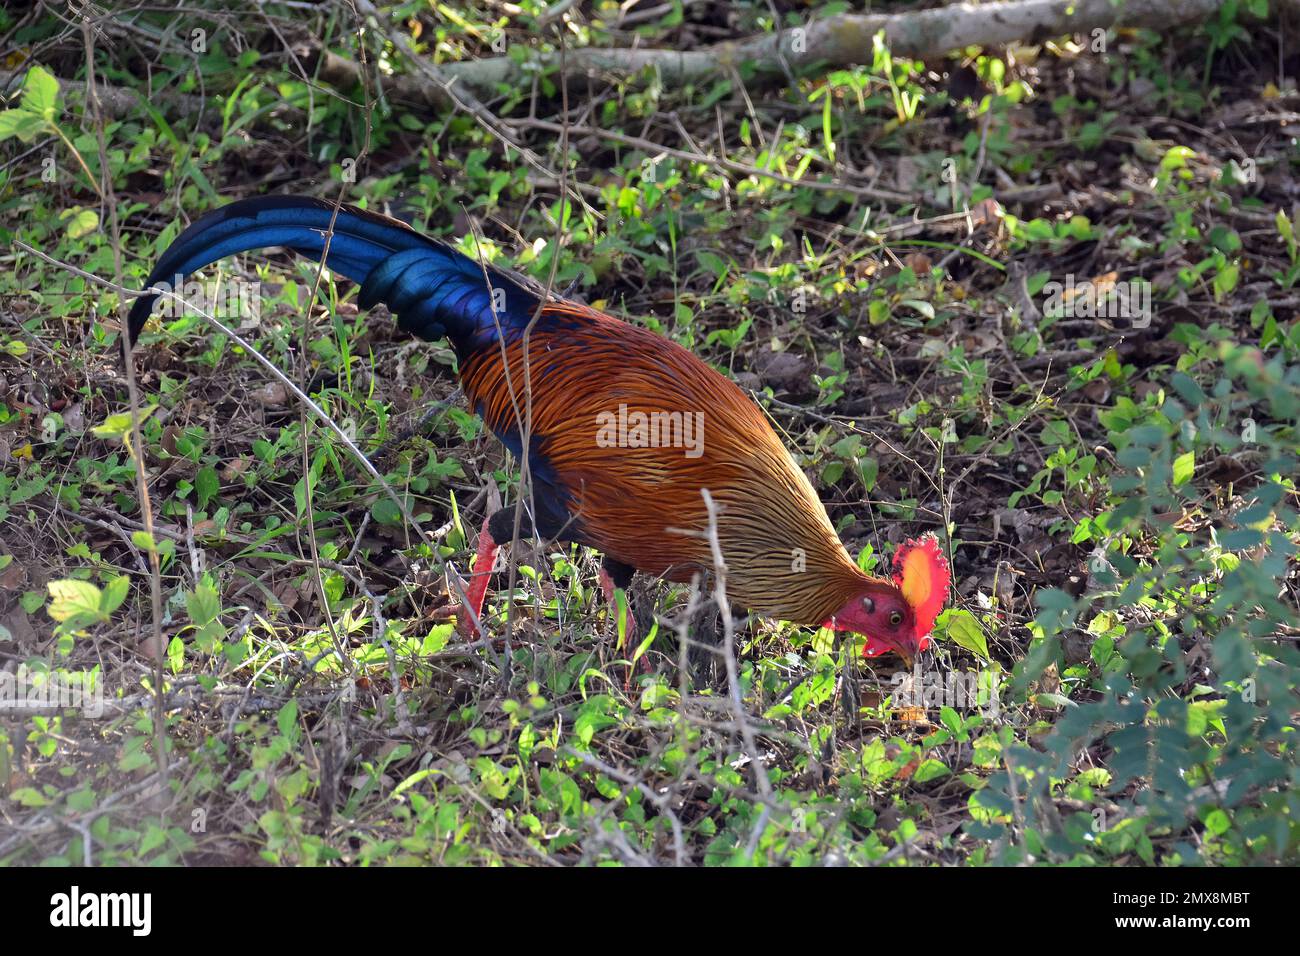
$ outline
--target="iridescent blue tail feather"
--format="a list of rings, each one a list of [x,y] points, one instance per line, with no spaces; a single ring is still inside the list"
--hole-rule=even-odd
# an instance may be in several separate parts
[[[240,200],[199,218],[172,243],[148,277],[149,288],[164,282],[176,289],[186,276],[229,255],[275,246],[283,246],[320,261],[332,225],[326,265],[333,271],[360,284],[359,304],[365,309],[382,302],[396,315],[401,329],[427,340],[449,337],[461,358],[496,339],[497,327],[508,333],[526,326],[540,302],[540,293],[526,280],[489,266],[488,270],[441,241],[424,236],[399,221],[347,205],[340,206],[336,217],[332,203],[306,197],[270,196]],[[146,295],[137,300],[129,315],[129,333],[134,340],[150,315],[158,295]]]

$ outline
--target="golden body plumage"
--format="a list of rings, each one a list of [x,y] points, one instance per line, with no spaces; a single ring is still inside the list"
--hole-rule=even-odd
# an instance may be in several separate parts
[[[675,581],[689,581],[697,570],[713,568],[702,489],[709,489],[719,508],[717,531],[726,567],[728,597],[751,611],[807,625],[819,625],[873,579],[861,572],[843,547],[819,499],[758,406],[738,386],[674,342],[594,310],[568,303],[549,306],[530,337],[533,453],[542,456],[576,519],[567,535],[641,571]],[[498,435],[516,430],[517,414],[526,417],[522,339],[506,345],[511,393],[499,345],[474,356],[462,369],[461,380],[471,404]],[[602,423],[635,417],[636,412],[702,423],[699,447],[633,447],[647,436],[630,431],[627,443],[613,445],[599,440]]]

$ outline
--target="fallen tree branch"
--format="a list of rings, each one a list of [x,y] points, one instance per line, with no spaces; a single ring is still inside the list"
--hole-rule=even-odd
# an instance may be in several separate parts
[[[95,89],[103,112],[114,118],[144,114],[144,104],[152,100],[131,89],[112,85],[98,80]],[[172,89],[164,89],[157,94],[157,99],[179,113],[197,116],[204,104],[202,97],[178,92]],[[26,66],[16,70],[0,70],[0,96],[17,96],[30,67]],[[84,101],[87,86],[86,81],[58,78],[62,92],[78,94]]]
[[[467,113],[487,132],[505,145],[517,151],[523,160],[539,172],[560,181],[561,189],[565,189],[564,178],[546,166],[542,159],[527,146],[516,141],[510,132],[492,112],[470,92],[466,84],[458,83],[456,76],[449,76],[443,69],[415,52],[401,35],[389,27],[384,17],[370,0],[351,0],[359,13],[367,17],[376,30],[392,44],[419,73],[422,79],[422,95]],[[585,211],[597,213],[576,190],[568,189],[569,196]],[[356,80],[361,80],[361,67],[352,63],[357,70]],[[325,64],[318,64],[318,71],[323,77]]]
[[[1036,43],[1052,37],[1120,26],[1167,28],[1175,24],[1202,19],[1215,12],[1226,0],[1039,0],[1005,0],[987,3],[962,2],[925,10],[891,14],[843,14],[809,22],[806,27],[790,28],[688,51],[661,49],[569,49],[564,67],[569,76],[626,76],[654,66],[665,86],[680,86],[751,63],[759,74],[784,76],[786,69],[833,68],[872,61],[874,36],[883,29],[886,43],[894,55],[922,59],[970,46],[996,47],[1018,42]],[[442,84],[428,85],[415,76],[391,78],[393,92],[415,102],[445,102],[448,80],[460,88],[488,92],[530,81],[538,73],[560,68],[558,53],[536,52],[519,60],[506,56],[438,65]],[[355,78],[358,67],[349,60],[326,51],[321,54],[321,76],[334,82]]]

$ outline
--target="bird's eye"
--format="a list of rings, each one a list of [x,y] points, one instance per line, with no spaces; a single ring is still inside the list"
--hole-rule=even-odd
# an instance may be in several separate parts
[[[869,597],[863,599],[863,605],[864,609],[867,614],[874,614],[874,601]]]
[[[895,610],[890,615],[889,621],[892,626],[898,626],[902,621],[903,617],[900,611]]]

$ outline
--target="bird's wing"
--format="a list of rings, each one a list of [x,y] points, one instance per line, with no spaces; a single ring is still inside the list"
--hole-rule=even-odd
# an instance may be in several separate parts
[[[777,613],[795,611],[778,596],[759,592],[781,582],[779,571],[791,572],[793,552],[811,550],[814,574],[820,564],[848,561],[821,504],[759,408],[732,382],[674,342],[584,307],[565,305],[567,320],[540,326],[530,338],[526,372],[521,339],[507,342],[504,362],[499,347],[479,353],[462,366],[462,382],[475,409],[508,446],[521,449],[519,419],[528,417],[524,381],[532,381],[532,469],[562,490],[573,533],[565,537],[586,544],[645,572],[683,581],[713,565],[702,489],[709,489],[722,511],[717,526],[736,600],[754,608],[775,607]]]

